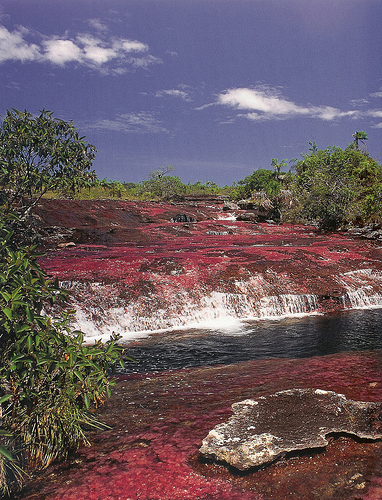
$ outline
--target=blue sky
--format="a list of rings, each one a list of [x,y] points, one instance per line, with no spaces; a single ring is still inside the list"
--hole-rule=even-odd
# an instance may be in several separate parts
[[[98,150],[94,166],[99,177],[134,182],[148,178],[150,171],[171,164],[183,182],[212,181],[220,185],[232,184],[259,168],[271,168],[272,158],[296,158],[309,149],[308,141],[315,140],[320,148],[335,145],[346,148],[356,130],[364,130],[368,135],[368,152],[382,162],[382,2],[377,0],[201,0],[2,0],[0,6],[0,115],[11,107],[36,113],[43,108],[53,111],[56,117],[73,121],[79,130]]]

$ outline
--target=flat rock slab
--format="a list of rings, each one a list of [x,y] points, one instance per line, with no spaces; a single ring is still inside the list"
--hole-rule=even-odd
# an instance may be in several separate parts
[[[215,426],[203,441],[199,452],[205,457],[225,462],[240,470],[244,470],[270,462],[284,454],[292,451],[325,447],[328,443],[327,436],[333,433],[346,433],[366,439],[382,439],[382,403],[347,400],[343,394],[317,389],[292,389],[261,397],[255,400],[249,399],[232,404],[234,415],[225,423]]]

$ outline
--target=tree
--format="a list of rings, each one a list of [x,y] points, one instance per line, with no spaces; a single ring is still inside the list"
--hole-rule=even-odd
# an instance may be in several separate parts
[[[105,343],[99,342],[90,346],[84,346],[82,333],[69,331],[69,313],[62,309],[54,310],[58,317],[53,317],[52,305],[67,295],[59,287],[58,282],[51,282],[38,264],[36,247],[26,246],[25,228],[29,226],[27,215],[40,198],[50,189],[66,193],[88,186],[94,174],[90,169],[96,149],[79,137],[72,124],[53,118],[52,113],[44,110],[35,118],[29,112],[8,111],[0,129],[0,395],[0,494],[19,472],[18,464],[31,469],[42,469],[55,459],[65,458],[70,450],[87,441],[83,425],[101,425],[89,411],[90,406],[102,403],[109,395],[113,382],[109,377],[109,368],[118,360],[122,363],[122,348],[117,344],[118,336],[113,336]]]
[[[382,172],[381,166],[374,160],[362,152],[353,148],[342,149],[338,147],[333,147],[323,150],[319,150],[303,156],[302,160],[295,165],[296,173],[294,190],[300,204],[300,216],[304,221],[316,223],[319,228],[326,230],[335,230],[351,222],[362,221],[375,214],[380,208]],[[373,202],[377,204],[373,206]]]
[[[314,154],[316,154],[318,151],[318,147],[315,140],[311,140],[313,141],[308,141],[308,143],[310,146],[309,151]]]
[[[150,172],[150,179],[141,182],[139,186],[139,190],[141,194],[145,193],[154,198],[161,200],[168,200],[177,196],[181,196],[186,192],[186,187],[177,176],[167,176],[168,173],[174,170],[174,166],[168,165],[165,167],[160,167],[156,170]]]
[[[288,165],[288,161],[287,159],[279,160],[277,158],[273,158],[271,163],[275,170],[276,179],[277,178],[278,178],[280,174],[282,168],[287,166]]]
[[[361,141],[365,147],[365,142],[363,141],[369,140],[365,131],[357,131],[353,134],[355,149],[358,150],[359,148],[359,141]]]
[[[36,117],[26,111],[22,112],[14,109],[8,110],[0,129],[0,204],[8,212],[16,209],[23,218],[47,191],[55,190],[65,194],[74,192],[82,187],[88,187],[96,174],[91,170],[92,162],[95,157],[96,148],[84,141],[84,137],[80,137],[73,124],[53,117],[53,113],[44,109]]]

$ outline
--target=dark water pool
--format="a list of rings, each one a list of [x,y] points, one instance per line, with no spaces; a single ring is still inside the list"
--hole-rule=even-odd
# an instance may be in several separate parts
[[[230,364],[253,359],[270,358],[298,358],[327,355],[340,352],[382,349],[382,308],[372,310],[356,310],[323,316],[312,316],[274,321],[249,322],[241,323],[239,328],[235,328],[234,332],[192,329],[184,331],[177,331],[155,334],[133,346],[128,347],[128,354],[136,359],[137,363],[126,362],[125,373],[149,372],[207,365]]]

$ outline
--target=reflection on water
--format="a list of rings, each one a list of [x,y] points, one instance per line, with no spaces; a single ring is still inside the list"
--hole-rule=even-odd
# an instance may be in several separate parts
[[[232,324],[232,330],[199,330],[175,331],[157,334],[148,339],[128,348],[128,354],[134,357],[138,362],[137,364],[127,363],[125,372],[138,372],[157,371],[205,365],[228,364],[249,360],[269,357],[284,358],[297,358],[326,355],[344,351],[369,350],[382,348],[382,308],[372,310],[358,310],[332,315],[287,319],[276,321],[246,322],[240,324],[240,330]]]

